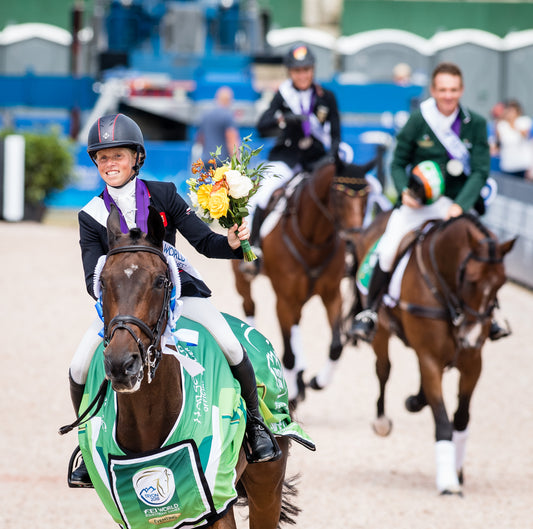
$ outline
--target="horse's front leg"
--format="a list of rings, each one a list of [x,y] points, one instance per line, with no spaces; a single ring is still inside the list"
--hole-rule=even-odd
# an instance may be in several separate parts
[[[239,267],[240,261],[236,260],[232,260],[232,265],[235,281],[235,286],[237,291],[242,298],[242,305],[246,322],[253,327],[255,324],[255,304],[252,297],[251,290],[251,279],[247,278],[241,271]]]
[[[315,377],[312,378],[309,384],[313,389],[319,390],[323,389],[331,383],[335,372],[338,365],[338,361],[342,353],[343,348],[343,344],[341,336],[341,323],[342,301],[340,289],[337,285],[337,288],[328,288],[321,296],[324,305],[326,309],[328,320],[332,335],[329,350],[329,354],[325,364]]]
[[[435,423],[436,482],[437,490],[442,494],[461,494],[461,487],[456,470],[456,457],[455,446],[452,440],[453,432],[453,426],[448,417],[442,393],[442,380],[443,368],[430,353],[417,351],[419,359],[423,390],[432,411]]]
[[[280,292],[277,292],[277,302],[276,306],[278,319],[280,325],[283,342],[283,355],[282,360],[285,378],[287,383],[289,403],[293,410],[299,402],[305,400],[305,383],[303,377],[303,373],[306,367],[299,323],[301,316],[301,307],[296,300],[290,300],[286,297],[280,296]]]
[[[372,344],[376,357],[376,372],[379,382],[380,391],[377,403],[377,415],[375,420],[372,425],[375,433],[381,436],[385,436],[389,435],[392,429],[392,421],[385,415],[385,393],[386,385],[390,375],[391,365],[389,357],[389,352],[388,348],[390,335],[382,328],[378,328],[378,330]]]
[[[480,349],[469,351],[463,351],[459,358],[458,367],[460,373],[458,399],[458,406],[454,415],[452,439],[455,447],[455,461],[459,482],[463,485],[463,471],[466,449],[466,445],[468,437],[469,409],[472,395],[481,373],[482,366],[481,353]]]
[[[249,514],[249,529],[277,529],[279,525],[283,503],[283,496],[286,467],[289,449],[289,442],[287,437],[277,437],[278,442],[283,454],[278,461],[248,465],[241,479],[248,498]]]

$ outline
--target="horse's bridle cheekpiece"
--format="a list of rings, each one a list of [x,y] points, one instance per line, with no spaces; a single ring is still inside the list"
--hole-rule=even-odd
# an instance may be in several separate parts
[[[117,330],[123,329],[130,333],[136,343],[141,355],[143,366],[147,367],[148,384],[152,381],[154,376],[162,354],[160,345],[160,341],[168,313],[173,285],[169,275],[168,263],[164,254],[161,250],[153,247],[141,245],[133,245],[114,248],[109,251],[107,256],[123,253],[132,252],[148,252],[157,255],[165,264],[167,268],[167,275],[164,287],[164,298],[160,313],[156,323],[152,328],[139,318],[129,315],[120,315],[116,316],[108,323],[104,322],[104,347],[107,347]],[[130,324],[137,326],[149,337],[150,343],[148,347],[145,346],[141,339],[132,328]],[[142,378],[143,373],[142,370],[138,377]]]

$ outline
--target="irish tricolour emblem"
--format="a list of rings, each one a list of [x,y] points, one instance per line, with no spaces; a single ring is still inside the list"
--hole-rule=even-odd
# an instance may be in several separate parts
[[[157,466],[144,469],[136,473],[132,479],[135,492],[140,500],[149,506],[160,506],[166,504],[172,497],[175,491],[175,482],[173,473],[168,467]]]

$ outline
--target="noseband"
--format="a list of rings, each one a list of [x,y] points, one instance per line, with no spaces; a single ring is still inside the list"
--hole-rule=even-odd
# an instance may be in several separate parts
[[[118,247],[109,251],[107,255],[108,257],[115,254],[133,252],[146,252],[155,254],[166,264],[166,277],[164,285],[164,299],[159,316],[155,325],[151,327],[139,318],[129,315],[119,315],[114,317],[109,323],[104,325],[104,345],[106,348],[118,329],[122,329],[127,331],[135,341],[140,352],[143,366],[146,366],[148,371],[148,384],[152,381],[161,357],[160,341],[166,322],[173,284],[170,279],[167,260],[163,252],[159,249],[148,246],[140,246],[132,245],[130,246]],[[147,348],[141,339],[130,325],[136,326],[151,340]],[[140,375],[142,379],[142,369]]]

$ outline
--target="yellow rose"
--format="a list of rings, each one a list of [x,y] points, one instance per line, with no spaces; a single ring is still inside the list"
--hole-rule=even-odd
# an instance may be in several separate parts
[[[213,180],[216,182],[222,180],[225,174],[231,168],[228,166],[221,166],[223,167],[218,167],[215,171],[213,176]]]
[[[198,204],[204,209],[208,209],[209,204],[209,200],[212,188],[212,184],[204,184],[199,187],[197,193]]]
[[[226,215],[229,207],[229,199],[226,188],[221,187],[216,191],[210,194],[209,201],[208,209],[210,213],[213,218],[218,219]]]

